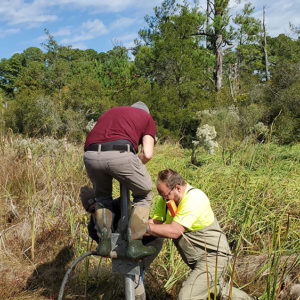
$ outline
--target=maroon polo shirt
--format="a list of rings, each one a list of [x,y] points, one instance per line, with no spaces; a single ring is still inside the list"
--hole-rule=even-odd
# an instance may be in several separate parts
[[[103,114],[98,120],[96,124],[87,137],[84,147],[85,148],[91,144],[96,143],[103,143],[117,140],[121,139],[125,139],[130,141],[134,147],[136,151],[138,151],[138,147],[142,142],[142,138],[146,135],[150,135],[155,139],[155,123],[151,115],[142,109],[129,106],[118,106],[110,109]]]

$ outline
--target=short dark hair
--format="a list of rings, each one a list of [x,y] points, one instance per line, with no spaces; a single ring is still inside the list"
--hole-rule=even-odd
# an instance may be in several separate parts
[[[161,171],[158,173],[157,183],[160,182],[164,182],[170,189],[174,189],[176,185],[184,186],[186,184],[185,180],[182,177],[177,171],[170,169],[166,169]]]

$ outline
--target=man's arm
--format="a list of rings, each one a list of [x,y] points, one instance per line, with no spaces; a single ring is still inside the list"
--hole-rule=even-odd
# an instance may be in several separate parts
[[[145,164],[152,158],[154,150],[154,138],[150,135],[144,135],[142,141],[142,147],[141,151],[138,155],[143,164]]]
[[[152,223],[148,221],[149,231],[147,232],[151,235],[168,238],[175,239],[176,239],[182,235],[185,231],[185,227],[178,223],[174,221],[173,220],[171,224],[158,224]]]

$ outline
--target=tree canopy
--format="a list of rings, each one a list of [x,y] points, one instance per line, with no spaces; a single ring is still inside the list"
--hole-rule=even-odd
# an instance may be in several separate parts
[[[298,38],[292,38],[284,34],[274,37],[267,36],[264,42],[262,22],[253,16],[254,8],[249,1],[234,17],[228,6],[228,1],[220,0],[208,0],[206,11],[196,4],[192,5],[174,0],[164,0],[160,6],[154,8],[152,16],[145,16],[146,26],[140,30],[133,50],[118,45],[106,52],[98,52],[92,49],[84,50],[74,49],[70,46],[61,46],[46,28],[48,39],[40,48],[30,47],[8,59],[3,58],[0,62],[0,86],[2,109],[2,128],[32,136],[43,135],[64,136],[81,141],[85,135],[85,128],[90,121],[95,120],[108,108],[118,105],[129,105],[136,101],[143,101],[148,105],[157,125],[160,140],[173,139],[189,146],[201,121],[197,116],[199,111],[227,108],[233,105],[238,108],[243,120],[248,123],[259,122],[272,128],[278,142],[289,143],[299,140],[300,39],[298,30],[292,29]],[[265,64],[268,63],[270,80],[266,81]],[[255,118],[250,109],[258,110],[260,118]],[[264,50],[267,51],[269,62],[266,62]]]

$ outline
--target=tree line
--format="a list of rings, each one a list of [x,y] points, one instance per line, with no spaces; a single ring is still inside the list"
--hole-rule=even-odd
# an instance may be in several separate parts
[[[137,101],[143,101],[148,105],[157,125],[158,136],[161,140],[172,139],[180,142],[185,145],[191,145],[199,127],[203,122],[218,123],[221,129],[217,133],[225,138],[234,126],[236,136],[243,141],[260,123],[267,127],[276,141],[283,144],[299,141],[300,73],[300,29],[291,24],[291,34],[294,38],[281,34],[276,37],[267,36],[265,19],[260,20],[253,17],[254,8],[250,2],[233,16],[228,5],[230,0],[207,0],[205,9],[186,3],[180,4],[175,0],[164,0],[161,5],[154,8],[153,15],[144,17],[147,25],[139,31],[139,37],[131,50],[119,45],[106,52],[98,52],[92,49],[84,50],[74,49],[70,46],[60,46],[49,31],[45,29],[48,39],[40,48],[30,47],[8,59],[3,58],[0,62],[0,81],[1,127],[5,132],[9,128],[16,132],[31,136],[41,136],[48,135],[82,141],[91,123],[96,120],[105,110],[117,105],[128,105]],[[240,118],[230,118],[232,106]],[[255,134],[256,141],[263,141],[262,134]],[[210,118],[204,117],[203,111],[210,111]],[[226,128],[222,124],[222,120],[226,120]]]

